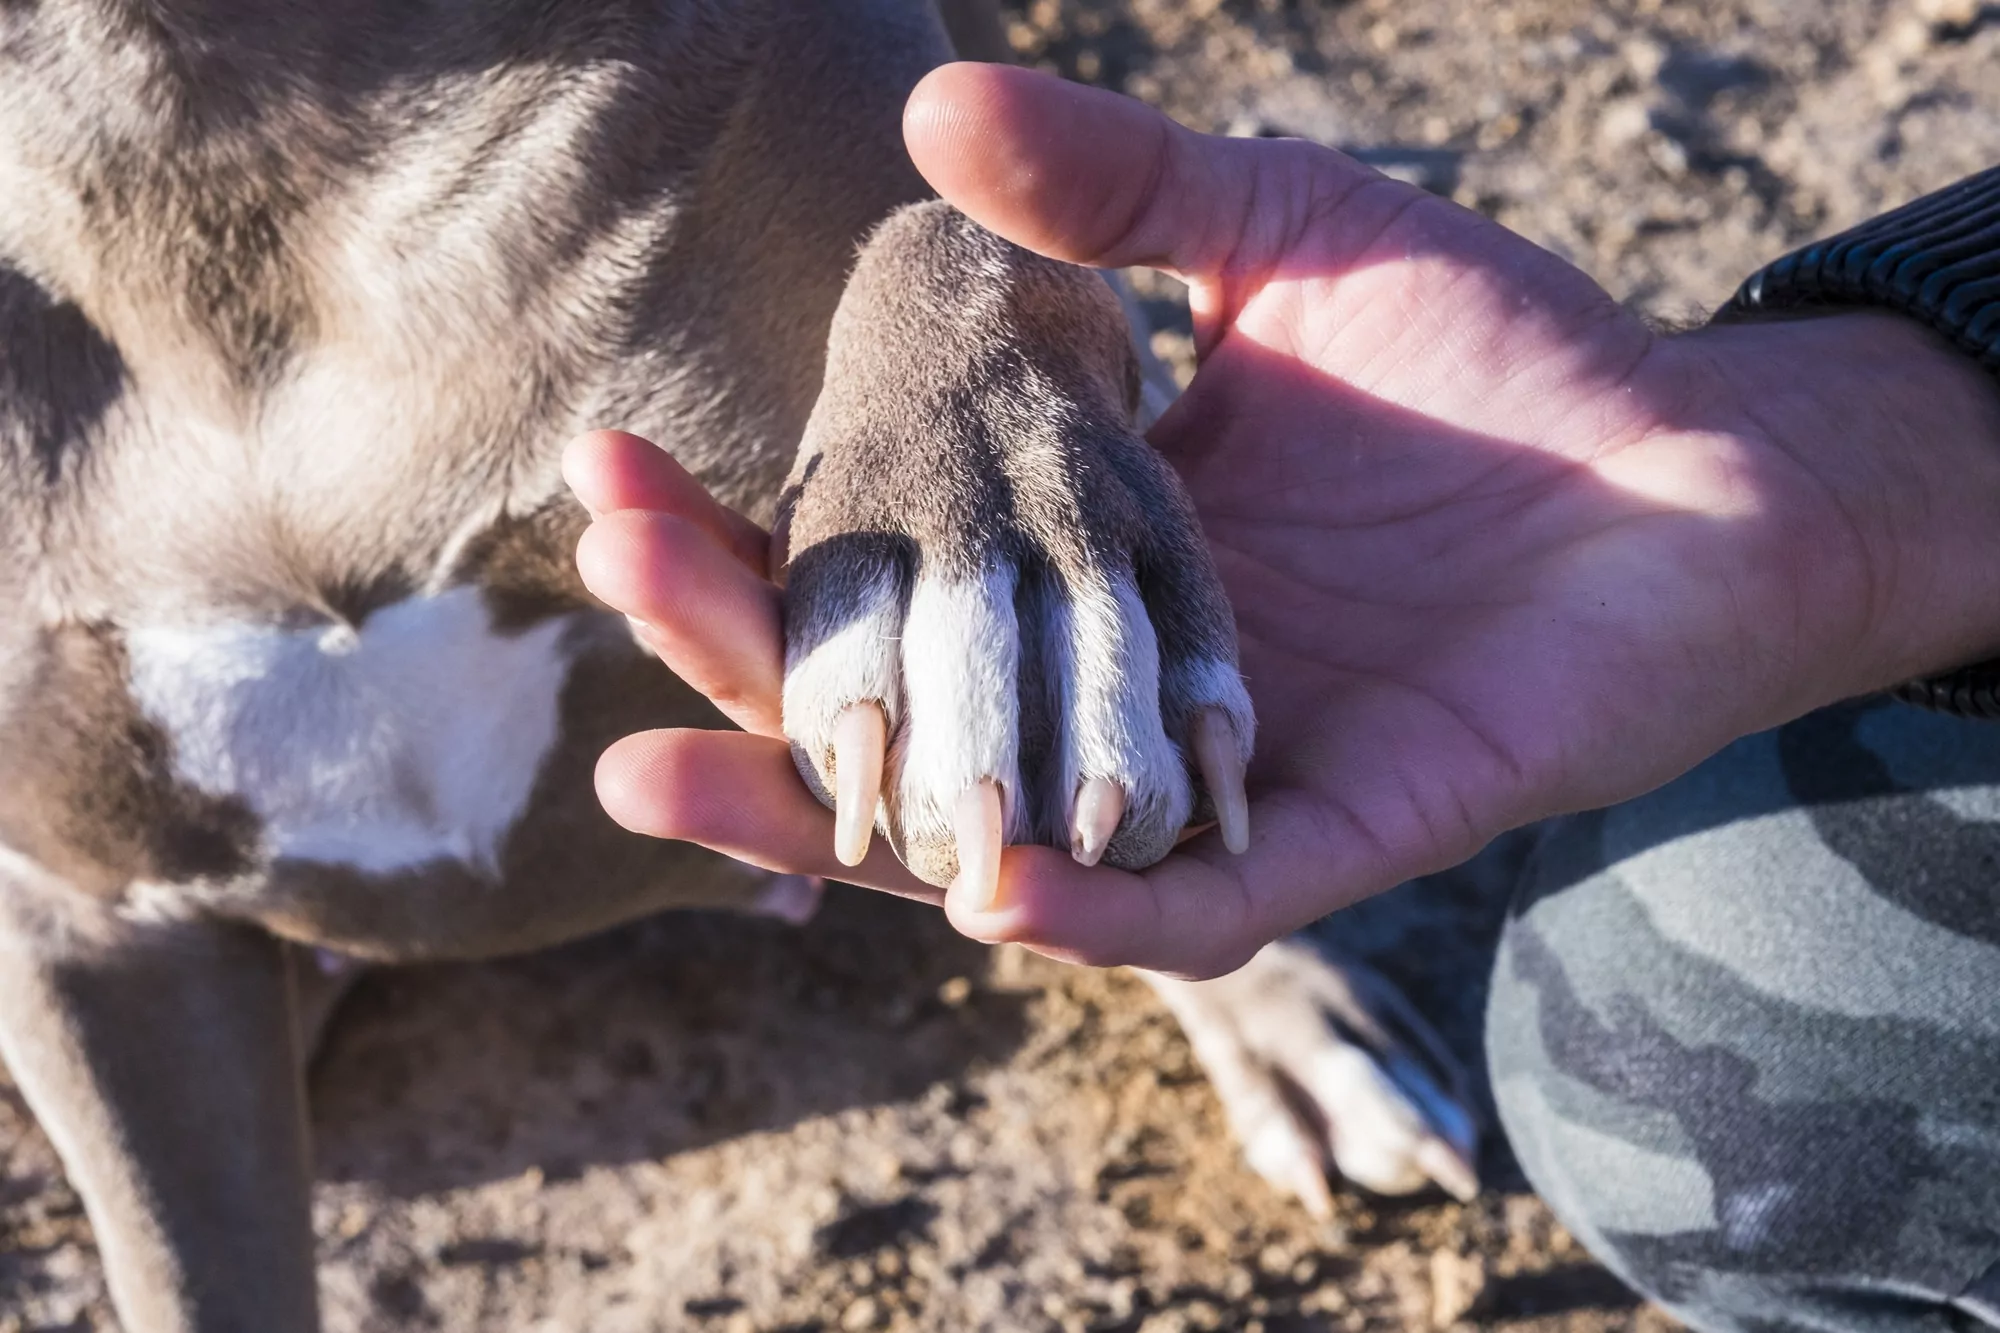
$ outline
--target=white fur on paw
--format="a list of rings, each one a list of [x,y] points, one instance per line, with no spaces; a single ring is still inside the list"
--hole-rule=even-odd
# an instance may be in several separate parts
[[[788,644],[783,711],[785,729],[829,803],[838,785],[836,745],[842,714],[855,704],[880,703],[889,744],[872,821],[918,874],[942,885],[956,870],[955,815],[966,792],[989,780],[1000,792],[1004,841],[1073,846],[1079,797],[1088,782],[1115,784],[1117,807],[1108,839],[1094,823],[1090,854],[1129,869],[1152,864],[1169,852],[1196,807],[1191,740],[1197,719],[1215,709],[1228,719],[1239,755],[1246,761],[1254,738],[1254,717],[1235,664],[1206,658],[1163,663],[1159,638],[1131,570],[1116,567],[1037,576],[1024,588],[1014,565],[998,560],[977,573],[920,572],[906,595],[895,571],[820,586],[833,603],[802,608],[806,624],[833,625],[832,632]]]
[[[1024,842],[1027,832],[1019,766],[1019,635],[1014,606],[1015,570],[1003,564],[972,578],[919,577],[913,590],[900,644],[905,708],[900,727],[892,717],[888,787],[894,815],[908,841],[935,842],[950,839],[954,812],[963,793],[984,779],[993,779],[1001,789],[1005,842]]]
[[[1116,782],[1125,795],[1125,842],[1139,841],[1162,855],[1186,823],[1194,800],[1184,757],[1167,735],[1161,716],[1160,665],[1156,633],[1130,574],[1121,571],[1105,582],[1068,586],[1046,602],[1050,623],[1039,637],[1045,651],[1044,670],[1058,732],[1052,779],[1045,784],[1044,825],[1064,843],[1075,819],[1077,797],[1086,779],[1101,778]]]
[[[803,750],[823,777],[829,775],[835,722],[850,704],[873,701],[881,706],[892,733],[903,708],[899,657],[903,615],[897,577],[886,568],[863,586],[838,630],[806,648],[789,642],[782,696],[782,718],[785,735]]]
[[[1244,1132],[1232,1111],[1232,1124],[1237,1124],[1246,1163],[1273,1187],[1298,1199],[1315,1218],[1326,1219],[1333,1214],[1333,1195],[1328,1181],[1325,1149],[1296,1118],[1280,1108],[1280,1114],[1265,1118],[1255,1132]]]
[[[1238,666],[1233,662],[1204,657],[1169,663],[1164,675],[1162,694],[1184,716],[1195,716],[1205,709],[1219,709],[1229,717],[1236,739],[1240,759],[1247,765],[1253,752],[1256,728],[1254,710]]]

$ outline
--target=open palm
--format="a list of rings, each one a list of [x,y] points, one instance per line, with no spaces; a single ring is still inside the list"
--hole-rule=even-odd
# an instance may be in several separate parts
[[[1911,487],[1894,463],[1834,448],[1800,451],[1799,438],[1840,433],[1838,394],[1774,407],[1758,328],[1658,338],[1574,268],[1477,216],[1303,142],[1212,140],[1181,129],[1137,104],[1017,71],[958,65],[933,74],[913,99],[905,128],[918,165],[947,199],[1019,244],[1081,263],[1165,267],[1189,280],[1203,362],[1192,387],[1151,433],[1193,495],[1238,616],[1244,672],[1260,716],[1249,852],[1231,857],[1211,834],[1140,875],[1081,867],[1051,848],[1009,848],[992,910],[949,902],[960,928],[1077,958],[1206,975],[1231,968],[1265,941],[1356,898],[1467,857],[1500,831],[1552,813],[1610,803],[1665,781],[1735,738],[1918,665],[1869,651],[1895,598],[1879,531],[1852,497],[1895,498]],[[825,815],[790,779],[782,748],[734,750],[738,787],[716,796],[717,741],[654,735],[607,755],[600,786],[613,813],[636,828],[695,839],[788,870],[834,870]],[[778,667],[750,663],[759,649],[718,653],[713,620],[656,635],[664,655],[757,732]],[[626,575],[658,534],[586,539],[584,571],[607,600],[657,623],[675,611]],[[679,483],[630,479],[653,464],[611,446],[581,455],[571,475],[600,510],[634,489],[680,494]],[[1839,332],[1788,332],[1781,355],[1808,366]],[[669,769],[703,765],[705,797],[672,797]],[[879,857],[848,877],[909,890],[908,877]],[[1755,409],[1785,411],[1797,430],[1766,432]],[[697,521],[742,548],[755,540],[712,518]]]

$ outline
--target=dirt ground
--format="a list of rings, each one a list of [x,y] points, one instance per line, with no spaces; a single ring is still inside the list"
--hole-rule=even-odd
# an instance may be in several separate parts
[[[370,976],[339,1017],[313,1078],[322,1180],[316,1210],[330,1329],[599,1331],[1020,1330],[1657,1330],[1675,1327],[1592,1264],[1517,1181],[1501,1143],[1487,1152],[1491,1194],[1474,1205],[1345,1197],[1335,1223],[1318,1227],[1240,1167],[1216,1106],[1174,1025],[1129,976],[1083,973],[957,940],[928,909],[839,890],[812,926],[672,916],[547,956]],[[1021,58],[1146,98],[1204,130],[1301,135],[1345,147],[1551,245],[1645,311],[1678,318],[1720,302],[1742,274],[1788,247],[2000,159],[2000,6],[1961,0],[1621,0],[1036,0],[1008,8]],[[112,1329],[88,1229],[45,1140],[0,1078],[0,1332]],[[1475,1060],[1478,1006],[1497,903],[1449,881],[1370,906],[1348,926]],[[1148,285],[1165,353],[1186,354],[1170,283]]]

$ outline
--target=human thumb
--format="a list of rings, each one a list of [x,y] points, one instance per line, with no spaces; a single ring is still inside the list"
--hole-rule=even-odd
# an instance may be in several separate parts
[[[1168,269],[1200,284],[1269,269],[1316,219],[1323,220],[1349,190],[1380,175],[1336,152],[1297,141],[1220,138],[1196,133],[1132,99],[1022,69],[958,62],[933,71],[913,90],[904,115],[905,140],[914,163],[942,197],[994,232],[1051,258],[1105,267],[1139,265]]]

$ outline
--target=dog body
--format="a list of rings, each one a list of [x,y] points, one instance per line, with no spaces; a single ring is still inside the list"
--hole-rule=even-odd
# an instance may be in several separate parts
[[[894,601],[898,625],[988,663],[1032,655],[1048,631],[1014,631],[1016,603],[1118,662],[1155,639],[1131,568],[1095,553],[1160,531],[1145,565],[1186,564],[1148,678],[1076,669],[1074,724],[1031,702],[995,712],[952,696],[962,663],[880,697],[911,742],[884,806],[898,851],[935,879],[955,865],[933,811],[973,776],[1007,774],[1011,834],[1061,842],[1076,778],[1104,734],[1152,737],[1106,759],[1135,798],[1124,859],[1155,860],[1202,799],[1181,755],[1197,712],[1221,709],[1249,740],[1228,615],[1184,500],[1131,431],[1137,367],[1116,301],[1097,278],[1014,251],[932,203],[899,149],[901,103],[922,72],[995,31],[991,13],[901,0],[590,0],[300,6],[285,0],[54,0],[0,7],[0,1044],[90,1208],[122,1317],[138,1333],[315,1326],[295,943],[381,962],[488,956],[545,946],[672,906],[758,907],[770,882],[714,855],[623,834],[596,807],[589,772],[605,744],[638,729],[716,721],[582,591],[569,557],[584,522],[557,473],[566,438],[608,424],[658,440],[726,503],[770,523],[784,494],[793,523],[791,718],[807,772],[847,677],[895,672],[837,632]],[[1254,985],[1166,986],[1267,1174],[1307,1193],[1328,1152],[1285,1110],[1268,1033],[1283,1030],[1308,1064],[1379,1028],[1327,966],[1273,951]],[[1359,1116],[1390,1114],[1379,1184],[1398,1188],[1438,1112],[1363,1070]],[[997,479],[1050,494],[1053,525],[995,521]],[[1293,1011],[1253,1042],[1240,1029],[1275,985]],[[897,466],[908,503],[869,495],[868,469]],[[1059,448],[1007,444],[1056,420]],[[1351,1093],[1312,1088],[1327,1116]]]
[[[567,841],[589,816],[588,765],[605,741],[694,707],[663,675],[565,691],[573,671],[608,671],[602,617],[590,616],[567,557],[582,521],[557,475],[559,443],[593,423],[616,422],[663,442],[726,502],[768,521],[819,386],[828,326],[854,249],[870,226],[921,189],[894,149],[901,96],[948,48],[921,5],[676,4],[561,7],[545,32],[465,7],[376,6],[358,13],[267,7],[50,6],[14,19],[0,101],[0,196],[16,202],[0,214],[0,314],[13,367],[0,476],[17,553],[6,576],[4,842],[75,889],[163,916],[217,911],[368,958],[404,958],[528,947],[672,903],[741,895],[652,865],[625,867],[639,901],[578,902],[539,939],[511,937],[549,909],[496,899],[547,824]],[[420,905],[461,865],[473,905]]]

